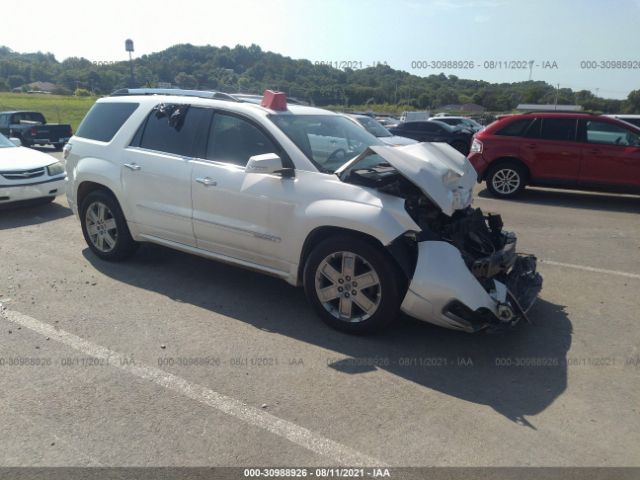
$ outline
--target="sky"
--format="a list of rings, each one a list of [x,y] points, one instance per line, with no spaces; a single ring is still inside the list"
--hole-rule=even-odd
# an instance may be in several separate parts
[[[418,75],[445,73],[463,78],[500,82],[524,81],[530,78],[577,90],[589,90],[604,98],[625,98],[631,90],[640,89],[640,0],[271,0],[181,1],[115,0],[98,2],[90,0],[64,0],[62,8],[51,8],[51,0],[30,0],[20,8],[32,11],[33,15],[5,13],[0,31],[0,44],[19,52],[51,51],[59,61],[72,56],[81,56],[97,62],[127,60],[124,39],[134,39],[136,56],[162,50],[176,44],[228,46],[257,44],[263,49],[295,58],[329,62],[354,62],[365,67],[376,62],[385,62],[392,67]],[[633,68],[587,68],[601,61],[628,61]],[[462,68],[446,68],[453,65],[440,62],[455,62]]]

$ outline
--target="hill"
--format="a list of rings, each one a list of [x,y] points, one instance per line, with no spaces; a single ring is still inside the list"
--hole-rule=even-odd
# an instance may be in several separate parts
[[[293,59],[273,52],[263,51],[258,45],[229,47],[180,45],[134,59],[135,86],[154,86],[162,82],[185,88],[211,89],[229,92],[238,91],[261,94],[266,88],[276,89],[319,106],[332,105],[352,106],[356,105],[387,104],[393,109],[412,108],[434,109],[448,104],[473,102],[491,111],[509,111],[519,103],[553,103],[557,95],[559,104],[579,104],[590,110],[614,113],[622,111],[640,112],[640,90],[631,93],[627,101],[600,98],[585,90],[576,92],[566,88],[558,90],[546,82],[534,81],[498,84],[441,74],[422,77],[381,64],[363,69],[339,69],[301,59]],[[118,88],[130,86],[129,62],[98,64],[84,58],[69,58],[60,62],[50,53],[17,53],[6,47],[0,47],[0,90],[8,91],[33,82],[51,82],[58,86],[54,93],[65,94],[87,90],[97,95],[106,94]]]

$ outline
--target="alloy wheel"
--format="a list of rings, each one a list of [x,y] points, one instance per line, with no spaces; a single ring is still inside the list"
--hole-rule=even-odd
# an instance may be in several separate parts
[[[118,238],[118,234],[117,225],[113,214],[109,208],[104,202],[96,201],[89,205],[86,211],[85,220],[85,224],[88,235],[91,242],[95,248],[104,253],[109,253],[115,248]]]
[[[497,171],[496,171],[491,180],[494,189],[498,192],[505,195],[512,194],[519,189],[521,181],[520,174],[515,170],[508,168],[503,168]]]
[[[369,262],[362,257],[352,252],[340,251],[327,256],[318,266],[315,277],[315,288],[318,299],[325,309],[335,318],[342,321],[352,323],[363,322],[376,313],[381,301],[381,284],[378,274]]]

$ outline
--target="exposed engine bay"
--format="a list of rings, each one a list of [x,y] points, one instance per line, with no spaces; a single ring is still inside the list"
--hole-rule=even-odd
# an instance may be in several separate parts
[[[405,209],[421,230],[413,238],[415,245],[425,242],[446,242],[454,246],[459,252],[465,265],[484,290],[498,300],[497,308],[489,315],[484,311],[471,311],[463,304],[457,301],[445,315],[452,315],[472,324],[474,330],[512,325],[522,318],[527,319],[527,312],[534,302],[542,286],[542,278],[536,271],[536,256],[516,253],[516,235],[503,230],[503,222],[500,215],[491,213],[484,214],[481,209],[469,206],[454,211],[451,216],[447,215],[412,182],[387,162],[365,168],[354,168],[344,173],[341,179],[346,182],[377,189],[382,192],[405,199]],[[506,286],[506,295],[499,299],[501,286]]]

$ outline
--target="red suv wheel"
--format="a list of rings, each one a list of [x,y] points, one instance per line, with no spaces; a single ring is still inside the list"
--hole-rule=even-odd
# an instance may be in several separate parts
[[[516,196],[522,192],[526,185],[526,173],[523,167],[514,162],[505,162],[490,167],[485,177],[488,190],[494,196],[500,198],[511,198]]]

